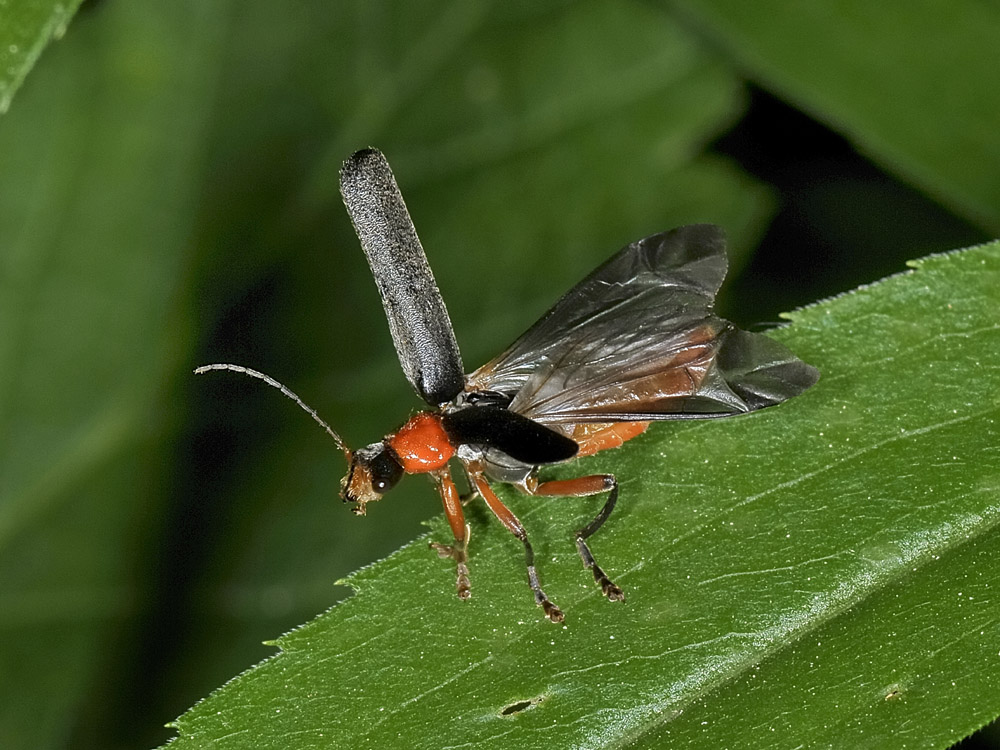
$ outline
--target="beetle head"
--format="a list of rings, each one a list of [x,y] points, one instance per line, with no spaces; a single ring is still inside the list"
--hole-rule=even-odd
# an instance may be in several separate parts
[[[341,496],[344,502],[353,503],[352,512],[358,515],[366,515],[366,503],[380,500],[383,494],[393,487],[403,475],[404,470],[397,457],[390,447],[383,442],[378,442],[352,452],[350,456],[348,472],[341,481]]]

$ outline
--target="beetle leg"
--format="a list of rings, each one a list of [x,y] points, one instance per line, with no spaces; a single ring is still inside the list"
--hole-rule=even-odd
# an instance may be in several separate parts
[[[503,504],[483,477],[479,474],[469,473],[474,485],[491,510],[510,532],[524,544],[529,585],[533,592],[536,604],[542,608],[546,616],[554,623],[562,622],[564,618],[563,612],[551,602],[540,586],[539,578],[534,563],[534,553],[523,526],[514,514]]]
[[[462,506],[466,505],[480,496],[479,490],[474,482],[470,473],[466,468],[464,464],[462,464],[463,471],[464,471],[468,488],[468,492],[460,495],[460,499]]]
[[[543,482],[534,485],[529,482],[526,487],[530,494],[546,496],[589,496],[610,490],[607,500],[597,516],[587,525],[575,533],[576,545],[585,567],[593,572],[595,581],[600,585],[605,596],[612,601],[624,601],[624,595],[622,591],[597,564],[586,540],[596,532],[606,521],[615,507],[618,495],[618,484],[613,474],[598,474],[566,480],[558,480]]]
[[[467,547],[470,530],[464,519],[461,500],[457,489],[446,468],[445,470],[432,474],[441,495],[446,516],[455,539],[454,545],[447,545],[431,542],[430,547],[436,551],[441,558],[450,557],[456,562],[457,568],[456,588],[458,597],[463,600],[469,599],[471,595],[467,557]]]

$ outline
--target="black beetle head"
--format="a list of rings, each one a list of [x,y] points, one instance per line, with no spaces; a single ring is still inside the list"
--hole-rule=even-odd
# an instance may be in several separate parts
[[[394,486],[404,474],[403,468],[395,454],[384,442],[378,442],[352,452],[347,475],[341,481],[341,496],[344,502],[353,503],[352,512],[358,515],[365,515],[367,503],[381,499],[382,495]]]

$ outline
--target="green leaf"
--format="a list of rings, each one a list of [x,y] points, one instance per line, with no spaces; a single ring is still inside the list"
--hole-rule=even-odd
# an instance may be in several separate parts
[[[1000,66],[996,65],[996,50],[1000,42],[1000,8],[994,3],[965,0],[945,4],[931,0],[916,0],[902,6],[858,0],[789,3],[778,0],[750,3],[739,0],[671,0],[668,4],[686,16],[734,59],[750,76],[840,132],[881,165],[993,233],[1000,232],[1000,154],[996,134],[1000,127]]]
[[[624,448],[561,469],[560,476],[612,470],[622,479],[622,508],[594,541],[596,555],[628,593],[624,606],[605,602],[579,564],[569,534],[597,507],[593,500],[508,497],[534,540],[547,593],[569,614],[564,628],[545,622],[525,586],[520,544],[482,514],[472,516],[471,601],[454,598],[452,566],[435,558],[423,539],[351,577],[357,595],[278,641],[281,653],[225,686],[177,721],[180,737],[171,747],[454,747],[481,744],[508,747],[678,746],[839,746],[891,747],[913,732],[923,747],[945,747],[998,714],[1000,631],[996,614],[1000,569],[992,552],[1000,535],[1000,456],[997,451],[1000,378],[994,355],[1000,348],[1000,243],[914,262],[914,270],[792,314],[793,325],[773,333],[824,373],[817,387],[785,405],[746,417],[701,424],[659,425]],[[446,526],[438,520],[430,538],[447,539]]]
[[[83,0],[5,0],[0,6],[0,115],[9,109],[12,98],[46,46],[52,38],[61,38],[65,33],[69,22]]]

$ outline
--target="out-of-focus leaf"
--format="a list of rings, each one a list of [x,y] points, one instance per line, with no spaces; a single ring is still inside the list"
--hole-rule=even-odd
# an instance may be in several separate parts
[[[179,719],[175,748],[460,747],[483,745],[526,748],[663,746],[728,747],[848,746],[945,747],[998,714],[1000,567],[991,553],[1000,530],[1000,455],[998,445],[1000,243],[914,262],[915,270],[797,312],[791,326],[774,334],[824,373],[818,386],[789,404],[750,416],[701,424],[659,425],[629,446],[561,470],[560,475],[613,470],[622,478],[622,509],[595,540],[595,552],[629,594],[626,605],[608,604],[581,570],[569,534],[597,507],[593,500],[509,498],[534,539],[547,592],[569,612],[564,628],[546,623],[526,591],[520,545],[495,523],[473,516],[472,601],[454,598],[451,565],[435,559],[423,539],[351,577],[357,595],[277,642],[282,653],[228,684]],[[447,539],[446,524],[437,522],[431,538]]]
[[[990,231],[1000,233],[1000,148],[996,134],[1000,128],[1000,67],[996,63],[996,50],[1000,44],[1000,5],[972,0],[947,3],[919,0],[900,6],[856,0],[788,3],[777,0],[749,3],[738,0],[671,0],[668,5],[679,10],[726,50],[749,75],[851,139],[881,165]]]
[[[5,0],[0,5],[0,115],[9,109],[13,96],[49,41],[63,36],[70,21],[83,0]]]
[[[148,529],[162,508],[156,489],[163,453],[156,450],[165,419],[156,407],[166,375],[176,364],[178,321],[172,307],[201,183],[200,145],[204,136],[206,96],[211,93],[210,64],[218,26],[196,22],[212,15],[197,3],[170,3],[162,12],[114,2],[75,24],[73,35],[44,59],[36,86],[24,91],[19,105],[0,122],[0,326],[0,632],[0,746],[7,748],[61,747],[79,718],[77,710],[107,662],[113,639],[139,605]],[[85,60],[85,50],[99,50],[103,61]]]

